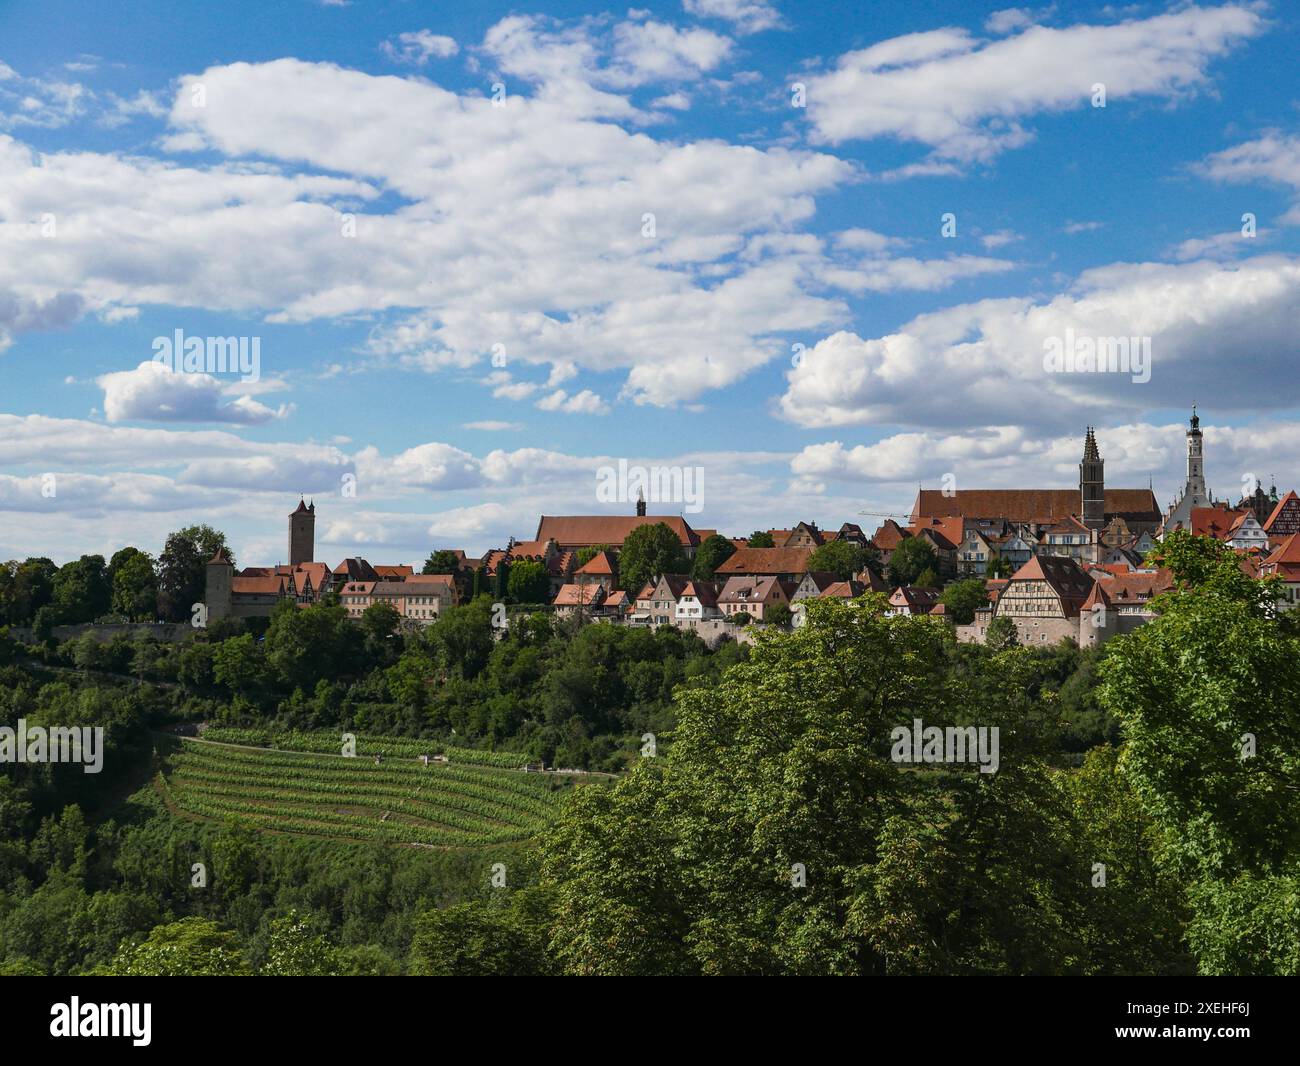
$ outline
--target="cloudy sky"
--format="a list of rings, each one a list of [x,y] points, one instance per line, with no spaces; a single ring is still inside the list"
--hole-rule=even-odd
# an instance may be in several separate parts
[[[631,510],[597,501],[597,469],[617,461],[702,468],[704,509],[689,520],[734,535],[809,519],[829,527],[909,511],[917,487],[1073,486],[1086,425],[1095,423],[1110,486],[1153,486],[1164,504],[1181,484],[1184,424],[1193,401],[1204,419],[1210,487],[1235,502],[1249,477],[1300,487],[1296,336],[1300,313],[1300,15],[1286,4],[1062,4],[1031,8],[904,0],[870,5],[870,17],[787,0],[685,0],[632,9],[572,2],[537,5],[326,2],[113,5],[19,0],[0,6],[0,558],[108,553],[128,543],[156,552],[169,529],[204,520],[226,531],[242,564],[284,560],[284,518],[303,492],[317,501],[317,558],[415,563],[438,546],[481,550],[534,534],[538,515]],[[1050,370],[1044,355],[1056,338],[1147,338],[1150,374]],[[175,335],[242,339],[259,350],[258,374],[177,372],[153,357]]]

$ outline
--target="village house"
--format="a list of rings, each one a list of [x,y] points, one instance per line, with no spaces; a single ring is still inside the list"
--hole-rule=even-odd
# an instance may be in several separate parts
[[[889,600],[889,607],[886,612],[886,616],[917,615],[928,615],[933,612],[939,600],[940,590],[932,587],[914,586],[900,586],[891,593]]]
[[[656,581],[650,599],[650,624],[655,626],[675,623],[678,603],[685,589],[690,583],[690,579],[687,575],[671,574],[664,574]]]
[[[1293,533],[1285,538],[1260,564],[1259,571],[1261,577],[1277,577],[1284,581],[1284,598],[1278,606],[1284,610],[1293,610],[1300,601],[1300,533]]]
[[[997,553],[991,543],[976,526],[971,526],[966,529],[959,547],[956,568],[958,577],[984,576],[989,564]]]
[[[894,551],[903,540],[912,535],[893,519],[886,519],[872,536],[871,541],[878,553],[881,566],[887,567]]]
[[[1098,646],[1115,635],[1129,632],[1156,617],[1150,605],[1154,597],[1172,588],[1174,584],[1172,573],[1166,569],[1111,574],[1101,570],[1091,575],[1095,578],[1092,589],[1081,607],[1077,641],[1080,647]]]
[[[1069,515],[1045,530],[1038,546],[1038,554],[1070,558],[1082,565],[1099,561],[1101,553],[1097,530],[1091,529],[1074,515]]]
[[[724,617],[731,618],[740,613],[746,613],[754,620],[761,622],[772,606],[778,603],[788,604],[793,585],[789,592],[779,579],[773,576],[754,577],[746,575],[729,577],[717,598],[717,605]]]
[[[678,625],[693,625],[701,621],[723,617],[718,605],[718,588],[713,582],[691,580],[685,585],[676,604],[675,620]]]
[[[607,592],[614,588],[616,581],[616,573],[614,563],[609,554],[603,550],[598,552],[584,564],[576,569],[573,574],[573,582],[580,585],[596,584],[603,587]]]
[[[1063,638],[1078,640],[1080,611],[1094,584],[1075,559],[1037,554],[1017,570],[1001,589],[990,612],[977,614],[977,621],[970,627],[958,627],[958,639],[983,640],[983,633],[976,632],[981,624],[985,626],[995,618],[1008,618],[1015,624],[1019,641],[1023,644],[1055,643]]]
[[[557,616],[566,617],[578,614],[589,615],[597,611],[604,604],[606,597],[605,587],[597,583],[586,584],[568,583],[559,589],[552,602],[553,611]]]

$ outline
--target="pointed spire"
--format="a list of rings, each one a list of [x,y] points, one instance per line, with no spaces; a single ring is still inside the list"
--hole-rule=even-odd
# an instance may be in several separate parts
[[[1100,457],[1092,426],[1088,426],[1086,434],[1084,454],[1083,458],[1085,462],[1092,461],[1099,461]]]

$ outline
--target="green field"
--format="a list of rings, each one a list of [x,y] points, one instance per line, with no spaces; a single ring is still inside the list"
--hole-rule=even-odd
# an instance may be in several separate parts
[[[417,757],[422,754],[443,754],[453,763],[477,766],[518,769],[530,760],[522,753],[451,747],[440,741],[402,737],[356,734],[356,753],[358,757],[376,755]],[[342,733],[336,732],[274,731],[263,729],[213,725],[203,731],[202,738],[222,743],[276,748],[281,750],[339,754],[342,746]]]
[[[265,830],[354,840],[448,847],[470,847],[524,840],[537,834],[556,818],[564,782],[550,777],[485,767],[438,764],[423,765],[417,759],[390,757],[377,766],[372,758],[230,747],[199,740],[181,739],[166,756],[161,787],[170,805],[183,814],[222,820],[232,816]]]

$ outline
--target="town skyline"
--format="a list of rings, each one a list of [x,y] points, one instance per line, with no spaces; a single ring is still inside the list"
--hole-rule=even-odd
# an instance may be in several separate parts
[[[1071,486],[1086,425],[1095,425],[1111,479],[1153,488],[1163,509],[1182,483],[1184,421],[1194,402],[1205,420],[1208,485],[1234,503],[1247,480],[1300,485],[1292,325],[1300,306],[1300,123],[1293,105],[1297,24],[1286,10],[1242,4],[1144,5],[1118,13],[1070,3],[1041,10],[883,4],[852,31],[792,5],[693,0],[623,13],[586,3],[558,18],[490,3],[455,13],[324,5],[292,13],[253,43],[212,12],[191,12],[193,34],[151,36],[148,5],[124,21],[91,11],[52,25],[61,6],[11,5],[0,71],[0,557],[70,559],[134,544],[156,555],[165,530],[201,521],[225,530],[240,560],[276,561],[284,499],[303,493],[323,506],[318,542],[331,554],[417,561],[440,545],[479,553],[529,531],[538,513],[623,513],[598,495],[600,468],[621,463],[704,469],[706,489],[691,522],[735,535],[802,519],[830,527],[908,511],[919,487]],[[1147,365],[1087,370],[1117,344]],[[1040,69],[1043,55],[1068,56],[1069,80]],[[897,102],[887,113],[870,103],[881,89]],[[185,339],[202,347],[187,370]]]

